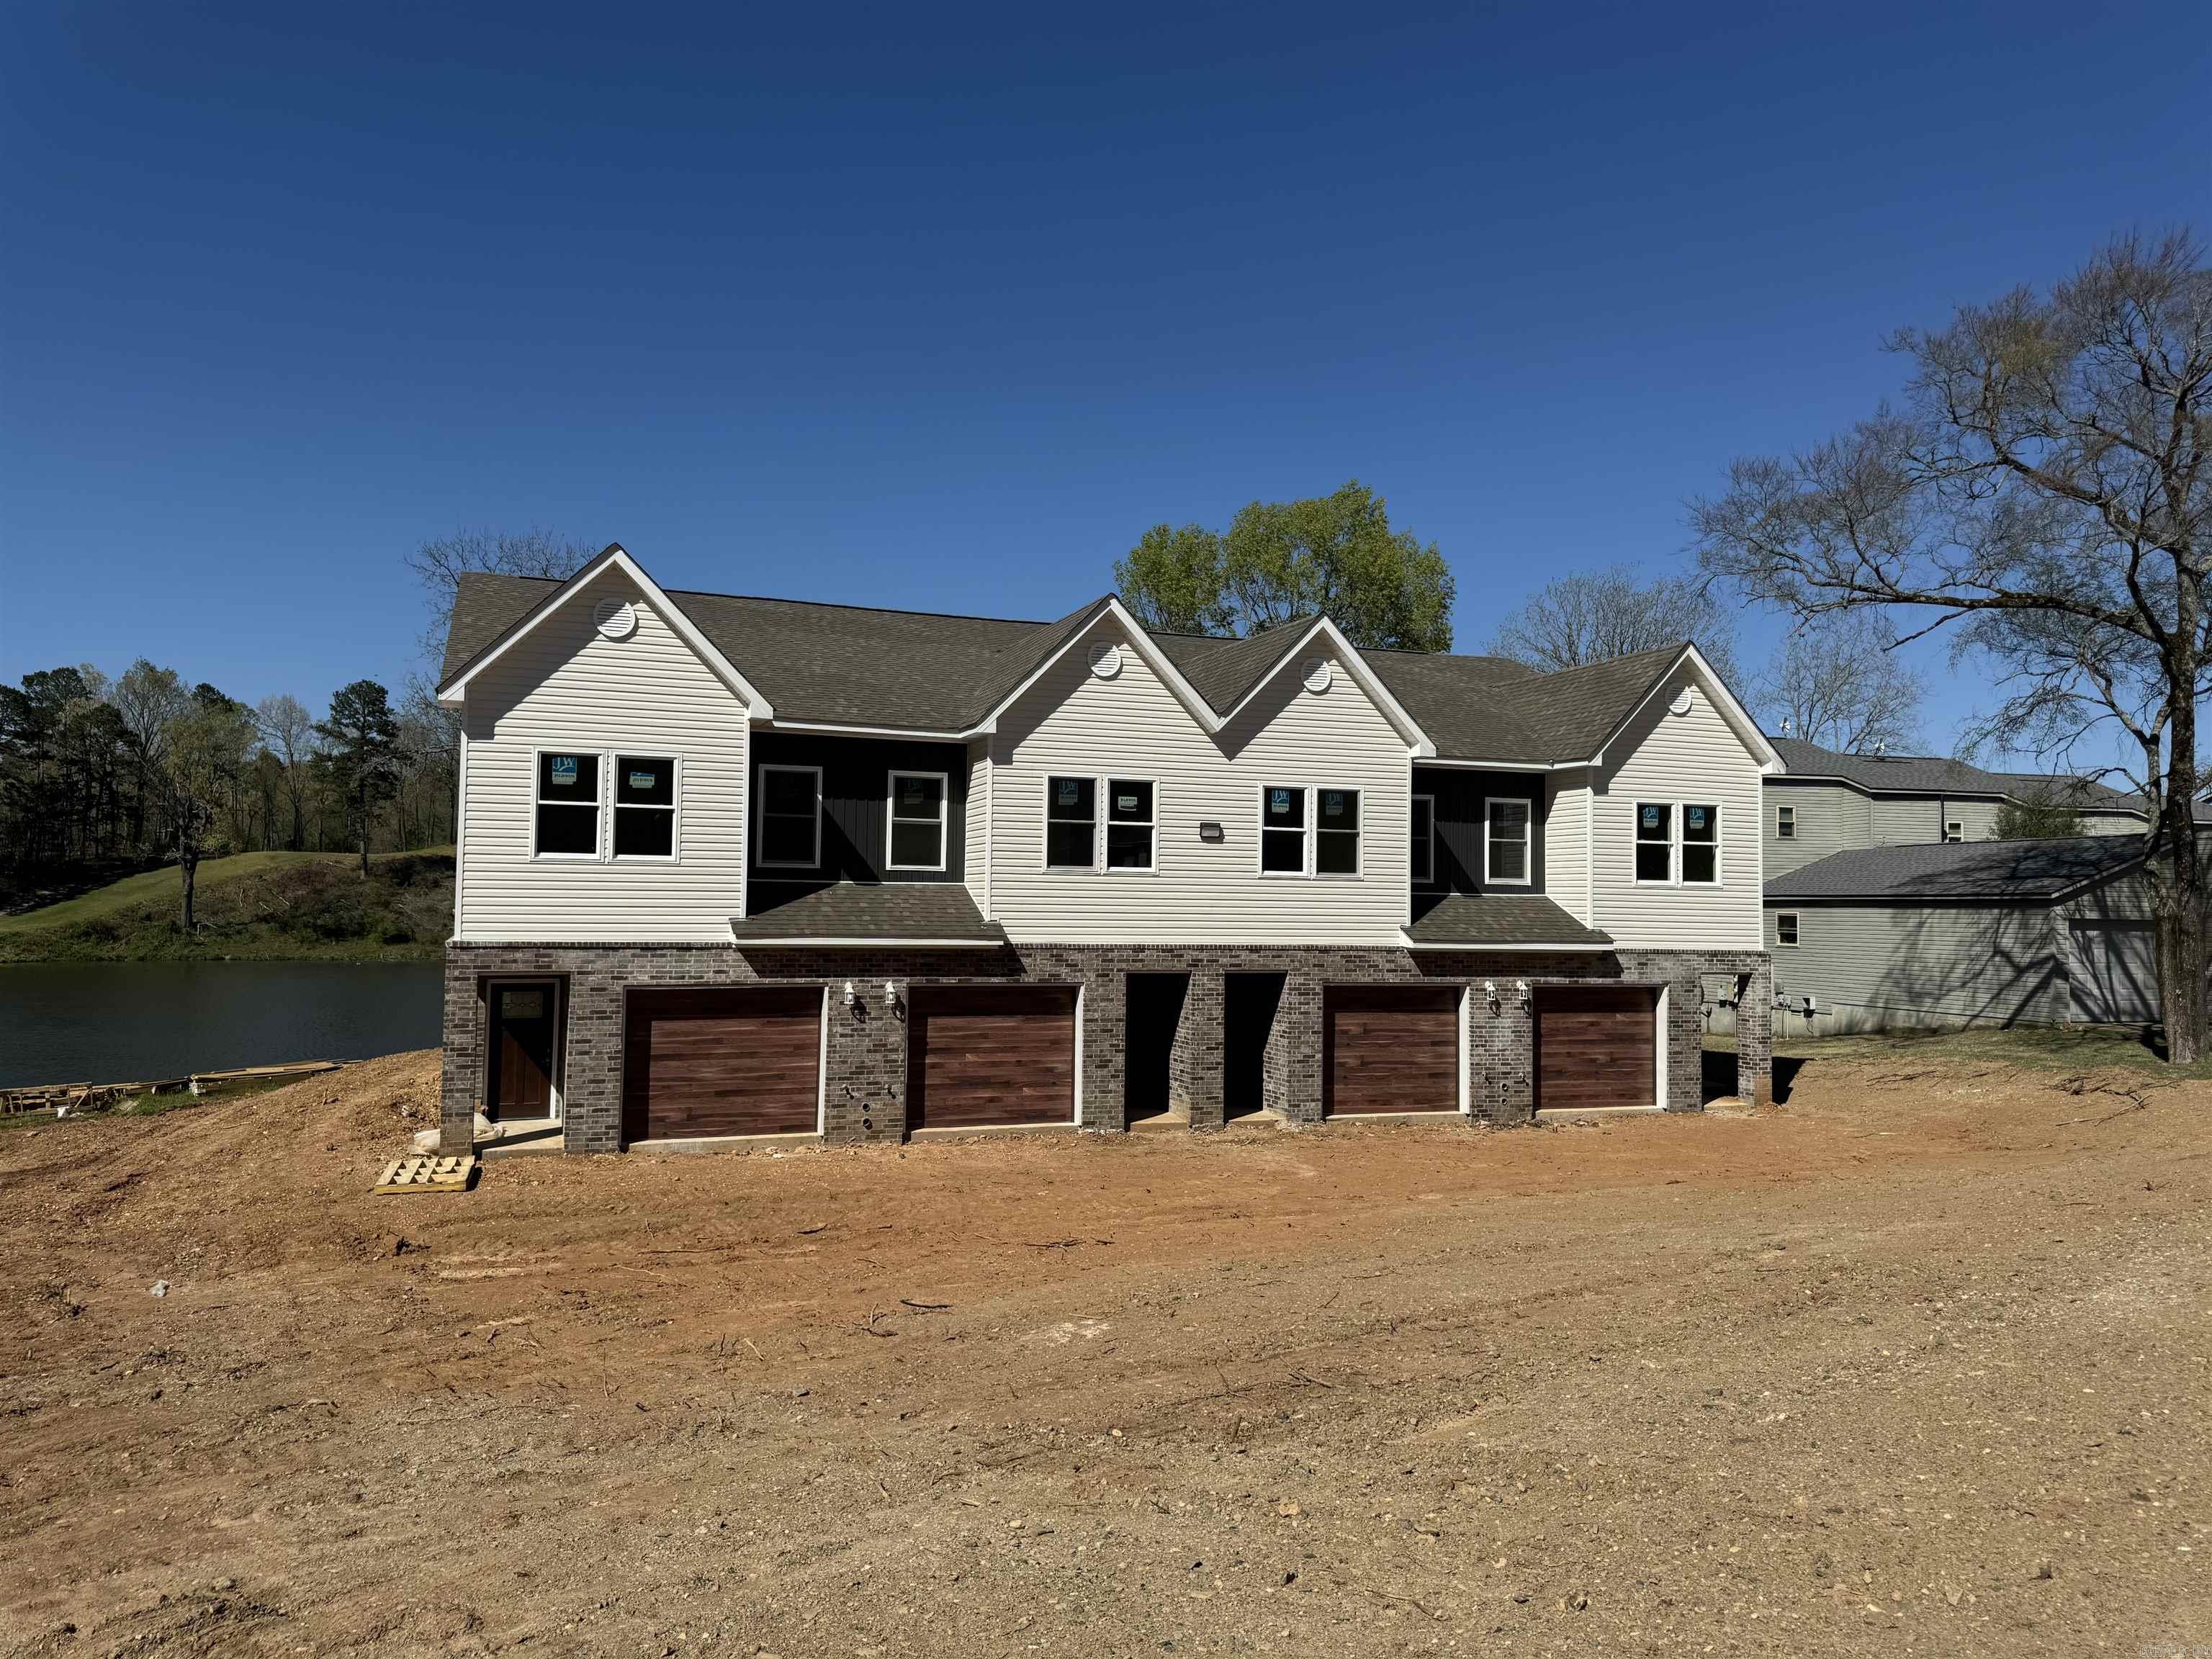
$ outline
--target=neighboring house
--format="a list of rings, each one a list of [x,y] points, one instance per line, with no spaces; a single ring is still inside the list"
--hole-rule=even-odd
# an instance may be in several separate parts
[[[1771,878],[1766,884],[1767,925],[1781,1027],[1788,1035],[1976,1024],[2153,1023],[2158,1017],[2150,902],[2142,838],[2105,836],[2045,840],[1902,846],[1843,852]]]
[[[1942,757],[1850,755],[1785,737],[1771,739],[1788,769],[1767,776],[1763,834],[1765,869],[1769,880],[1838,852],[1882,846],[1984,841],[1993,835],[1999,810],[2008,801],[2027,802],[2057,798],[2075,803],[2087,835],[2141,835],[2148,826],[2141,801],[2094,781],[2031,774],[1990,772]]]
[[[1747,1008],[1741,1091],[1764,1087],[1768,969],[1761,942],[1760,786],[1779,760],[1737,701],[1689,646],[1548,676],[1499,659],[1354,650],[1325,617],[1237,640],[1150,634],[1112,597],[1043,623],[663,591],[617,545],[567,582],[463,577],[439,692],[463,726],[455,927],[446,960],[444,1136],[465,1146],[478,1110],[504,1125],[556,1120],[571,1152],[733,1135],[805,1133],[850,1141],[985,1127],[1054,1124],[1108,1131],[1164,1115],[1204,1127],[1252,1110],[1303,1123],[1343,1113],[1433,1112],[1507,1123],[1540,1109],[1700,1106],[1699,1007],[1709,977],[1730,981]]]

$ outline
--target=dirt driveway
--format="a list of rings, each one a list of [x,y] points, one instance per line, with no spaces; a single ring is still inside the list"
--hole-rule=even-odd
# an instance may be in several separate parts
[[[0,1468],[0,1647],[34,1654],[1159,1655],[1471,1652],[2069,1654],[2212,1647],[2207,1407],[2212,1407],[2212,1084],[2118,1095],[1991,1063],[1869,1058],[1807,1066],[1781,1112],[1505,1132],[1407,1126],[958,1143],[770,1157],[505,1161],[465,1198],[370,1198],[373,1168],[435,1111],[434,1059],[423,1054],[167,1117],[0,1130],[5,1400]]]

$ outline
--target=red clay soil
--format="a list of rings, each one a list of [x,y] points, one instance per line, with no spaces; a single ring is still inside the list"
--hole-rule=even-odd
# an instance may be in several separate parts
[[[32,1655],[538,1653],[901,1656],[1481,1652],[2066,1654],[2212,1644],[2207,1407],[2212,1401],[2211,1085],[2120,1095],[1990,1066],[1813,1066],[1781,1112],[1493,1133],[1431,1125],[992,1139],[771,1156],[504,1160],[467,1196],[372,1197],[374,1170],[435,1111],[435,1059],[418,1054],[172,1115],[0,1131],[6,1425],[0,1448],[0,1647]]]

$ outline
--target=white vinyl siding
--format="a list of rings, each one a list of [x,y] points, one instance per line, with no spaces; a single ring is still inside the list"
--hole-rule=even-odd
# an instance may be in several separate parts
[[[1759,949],[1763,937],[1761,836],[1729,833],[1728,825],[1755,823],[1762,807],[1762,776],[1757,759],[1715,706],[1711,692],[1691,672],[1680,683],[1659,688],[1608,749],[1595,811],[1595,927],[1630,948]],[[1681,803],[1717,805],[1722,825],[1719,884],[1640,883],[1635,879],[1636,809],[1643,802],[1672,804],[1678,841]],[[1669,708],[1683,684],[1692,690],[1689,710],[1678,716]]]
[[[457,937],[466,941],[728,939],[730,918],[742,912],[748,731],[746,709],[618,571],[607,571],[472,680],[467,692],[465,853],[457,888]],[[541,750],[599,754],[667,758],[681,768],[677,860],[532,860],[535,755]],[[601,599],[630,599],[637,605],[637,630],[625,641],[605,640],[591,623]]]
[[[988,919],[992,914],[990,891],[990,862],[988,840],[989,791],[992,786],[988,743],[981,741],[970,744],[968,753],[969,779],[964,804],[965,858],[963,880],[981,914]]]
[[[1543,833],[1540,839],[1544,894],[1585,926],[1589,925],[1590,872],[1587,860],[1587,837],[1592,800],[1585,771],[1549,775],[1545,784]]]
[[[1089,673],[1087,647],[1071,651],[1002,716],[994,747],[994,915],[1017,941],[1196,943],[1214,940],[1398,944],[1410,883],[1407,745],[1338,662],[1326,693],[1309,694],[1294,666],[1278,675],[1218,740],[1201,730],[1132,647],[1123,641],[1122,670],[1109,680]],[[1136,882],[1094,870],[1044,868],[1045,780],[1055,775],[1157,779],[1156,874]],[[1360,876],[1313,879],[1260,876],[1257,842],[1260,792],[1264,784],[1305,788],[1310,812],[1320,790],[1358,790]],[[1219,822],[1224,839],[1202,843],[1200,822]],[[1093,641],[1121,638],[1110,622],[1094,630]]]

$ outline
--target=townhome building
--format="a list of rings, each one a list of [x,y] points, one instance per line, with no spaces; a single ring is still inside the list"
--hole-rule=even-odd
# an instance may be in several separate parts
[[[1043,1126],[1115,1133],[1148,1121],[1205,1128],[1258,1113],[1289,1125],[1388,1113],[1505,1125],[1542,1114],[1701,1107],[1700,1005],[1717,990],[1742,1006],[1736,1089],[1753,1097],[1766,1086],[1769,967],[1761,940],[1761,783],[1783,761],[1692,644],[1552,675],[1492,658],[1356,649],[1325,616],[1232,640],[1148,631],[1111,595],[1047,623],[664,590],[617,544],[565,582],[477,574],[461,580],[439,694],[462,726],[455,917],[445,970],[444,1144],[527,1129],[580,1152],[786,1134],[849,1142]]]

